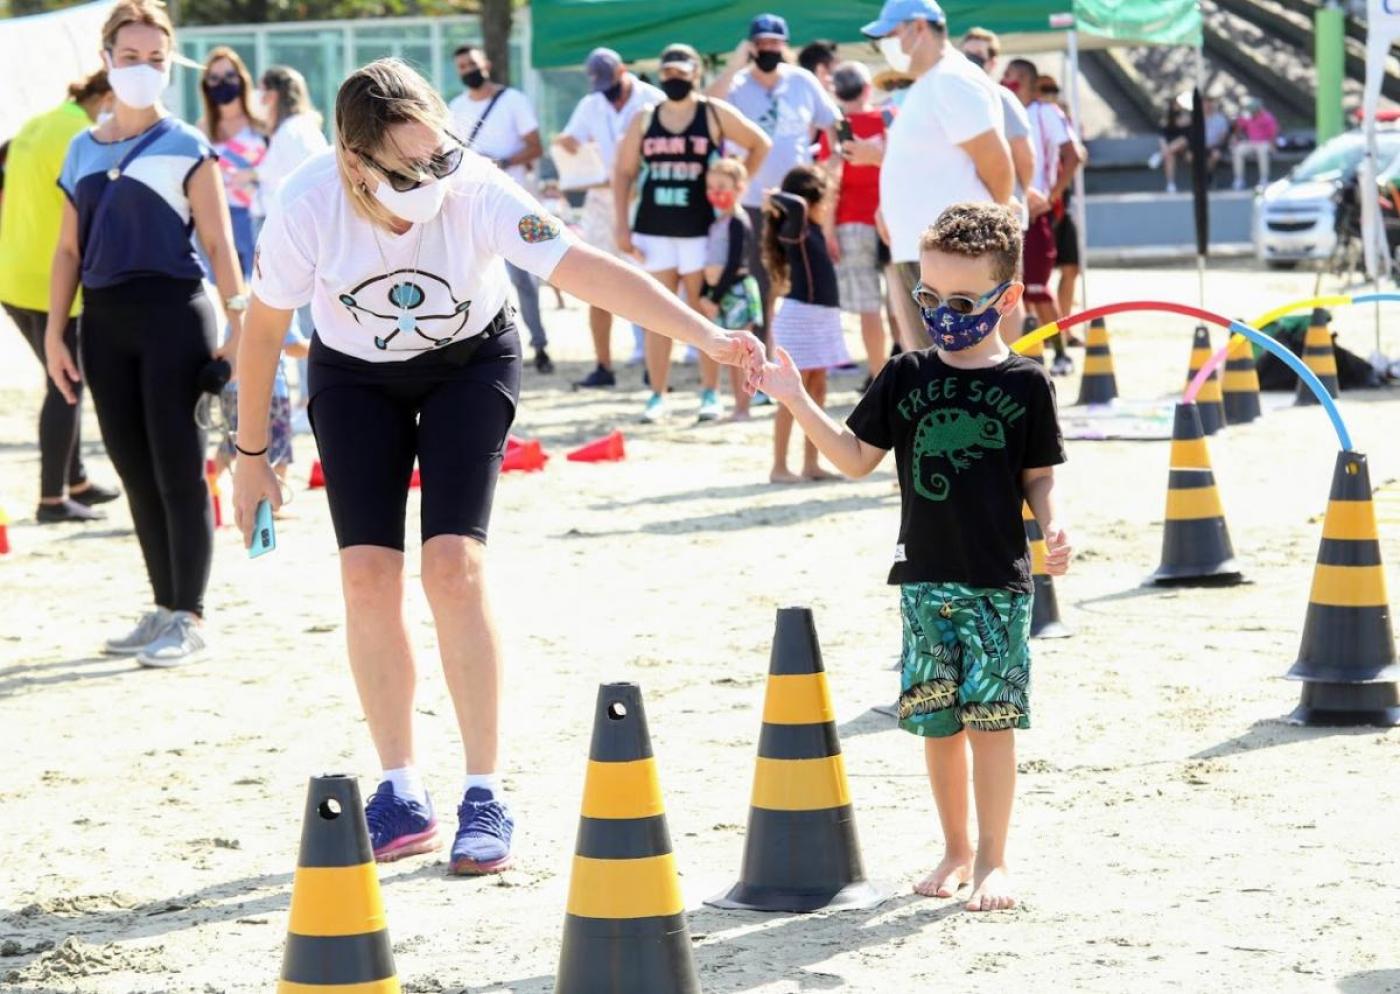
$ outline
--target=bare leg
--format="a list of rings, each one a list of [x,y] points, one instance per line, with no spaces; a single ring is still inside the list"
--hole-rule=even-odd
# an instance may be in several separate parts
[[[787,484],[800,482],[800,478],[788,469],[788,450],[794,422],[793,416],[784,405],[778,405],[774,419],[774,461],[770,476],[770,482],[778,484]]]
[[[868,372],[871,377],[877,376],[888,359],[888,352],[882,315],[879,311],[860,313],[860,324],[862,341],[867,355]]]
[[[926,764],[944,839],[945,849],[942,860],[929,875],[914,888],[917,893],[930,897],[950,897],[973,878],[974,853],[968,828],[968,747],[966,733],[948,737],[924,739]]]
[[[455,710],[465,753],[467,774],[489,774],[497,771],[498,751],[499,697],[502,672],[500,644],[484,581],[485,547],[475,540],[464,536],[438,535],[425,542],[422,551],[422,583],[434,616],[444,674]]]
[[[1015,739],[1013,730],[997,731],[968,731],[973,755],[973,777],[978,825],[978,844],[973,881],[974,890],[966,905],[969,911],[1003,910],[1015,907],[1017,902],[1006,866],[1006,846],[1013,806],[1016,776]]]
[[[669,383],[670,360],[673,340],[665,336],[649,332],[646,336],[646,363],[652,391],[664,397]],[[669,290],[675,293],[679,286],[679,276],[676,270],[668,270],[650,274]]]
[[[1067,265],[1059,267],[1060,277],[1057,289],[1057,306],[1061,316],[1073,314],[1074,302],[1080,274],[1080,265]]]
[[[611,336],[613,321],[612,313],[601,308],[589,307],[589,321],[593,344],[598,365],[605,369],[611,369],[612,365],[611,346]]]
[[[813,481],[836,479],[840,476],[822,468],[819,461],[819,453],[815,445],[804,437],[802,478]],[[826,369],[804,371],[802,375],[803,383],[808,393],[817,405],[824,408],[827,396],[828,376]]]
[[[348,653],[363,712],[383,770],[393,770],[414,764],[412,713],[416,677],[413,654],[404,616],[404,555],[398,550],[375,546],[362,545],[343,548],[340,555]]]
[[[751,417],[750,407],[751,399],[744,389],[743,375],[739,367],[729,367],[729,379],[733,400],[733,407],[729,417],[729,421],[746,421]]]

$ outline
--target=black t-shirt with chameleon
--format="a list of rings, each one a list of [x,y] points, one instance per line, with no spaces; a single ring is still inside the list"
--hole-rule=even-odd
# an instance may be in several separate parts
[[[900,354],[886,365],[848,419],[849,428],[865,443],[895,452],[903,515],[889,583],[949,582],[1026,592],[1032,591],[1029,555],[1022,515],[1022,471],[1064,463],[1065,455],[1057,418],[1053,383],[1041,365],[1015,354],[995,366],[965,371],[944,363],[933,348]]]

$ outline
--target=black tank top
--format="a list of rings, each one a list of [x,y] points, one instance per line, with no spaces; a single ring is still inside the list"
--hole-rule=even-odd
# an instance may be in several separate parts
[[[710,134],[708,105],[703,99],[697,102],[694,117],[682,133],[675,134],[662,127],[659,107],[654,112],[640,144],[643,169],[639,200],[633,222],[633,232],[641,234],[679,238],[706,237],[715,214],[706,197],[706,171],[711,160],[720,151]]]

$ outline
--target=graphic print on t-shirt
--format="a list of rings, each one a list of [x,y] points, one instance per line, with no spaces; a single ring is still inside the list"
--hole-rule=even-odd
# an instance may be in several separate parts
[[[401,269],[373,277],[339,296],[339,301],[351,314],[357,323],[372,331],[375,348],[386,352],[397,341],[392,351],[424,351],[450,344],[466,325],[471,305],[471,300],[457,301],[447,281],[432,273],[419,269]]]
[[[908,421],[919,418],[914,440],[912,473],[914,489],[922,498],[937,502],[946,500],[952,491],[956,476],[990,450],[1005,449],[1008,427],[1026,416],[1025,405],[1007,396],[1000,386],[987,387],[985,381],[978,379],[967,382],[967,401],[986,410],[970,410],[965,407],[942,407],[929,409],[931,404],[940,400],[955,401],[957,379],[937,379],[923,387],[909,392],[897,405],[900,415]]]

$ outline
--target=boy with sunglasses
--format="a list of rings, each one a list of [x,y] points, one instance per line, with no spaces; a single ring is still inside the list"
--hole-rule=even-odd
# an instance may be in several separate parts
[[[924,896],[950,898],[969,883],[968,911],[1002,910],[1016,906],[1005,855],[1016,776],[1014,729],[1029,729],[1029,635],[1032,584],[1021,502],[1028,502],[1047,539],[1047,572],[1062,575],[1072,552],[1053,503],[1054,467],[1065,459],[1052,382],[1041,366],[1010,351],[994,329],[1024,291],[1017,275],[1023,249],[1019,218],[1003,205],[963,202],[949,207],[921,239],[920,282],[913,293],[934,346],[891,358],[842,427],[805,395],[798,372],[783,350],[766,368],[761,389],[789,408],[808,438],[847,476],[866,477],[893,448],[902,498],[901,525],[888,582],[899,585],[903,633],[900,726],[924,739],[927,766],[944,836],[944,858],[914,889]],[[969,745],[978,818],[978,845],[972,847],[967,793]]]

